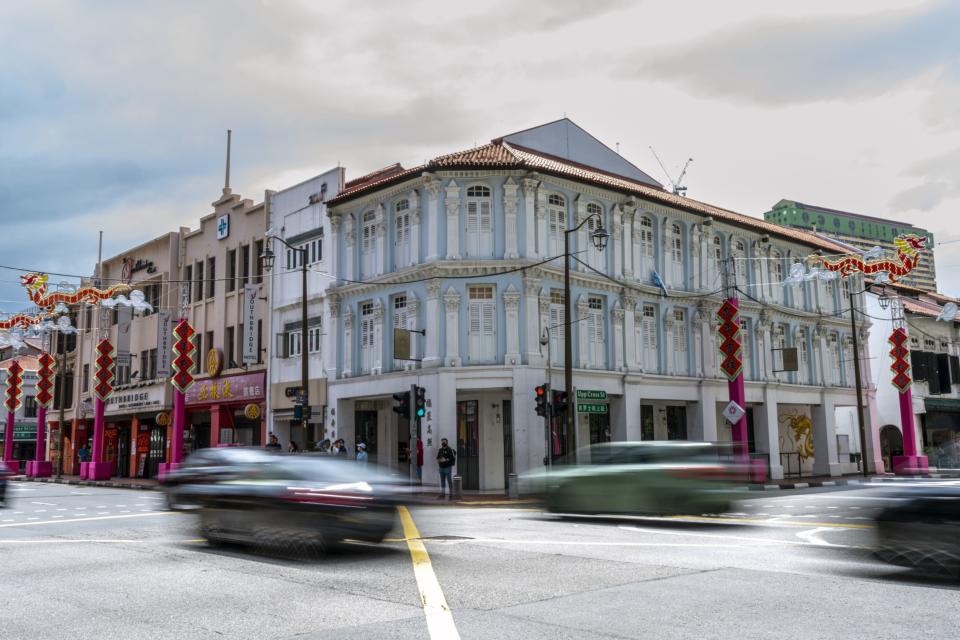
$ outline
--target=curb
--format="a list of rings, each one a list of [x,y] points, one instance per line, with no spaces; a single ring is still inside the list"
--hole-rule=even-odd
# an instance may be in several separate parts
[[[948,479],[960,477],[953,474],[925,474],[927,475],[903,476],[873,477],[865,479],[861,478],[840,478],[835,480],[800,482],[786,482],[774,484],[748,484],[748,489],[752,491],[764,491],[791,490],[811,488],[872,484],[893,483],[919,479]]]
[[[9,478],[16,481],[37,482],[78,486],[88,486],[101,487],[156,491],[161,490],[160,484],[145,484],[129,483],[109,481],[97,481],[66,479],[44,478],[37,478],[20,475]]]

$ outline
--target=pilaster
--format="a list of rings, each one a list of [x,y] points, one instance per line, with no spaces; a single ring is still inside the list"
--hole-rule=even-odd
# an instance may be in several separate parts
[[[383,330],[384,312],[383,305],[380,299],[375,299],[374,304],[373,320],[374,322],[374,339],[373,360],[371,366],[371,375],[381,375],[383,371],[383,354],[385,347],[385,343],[383,339]]]
[[[441,229],[440,224],[440,195],[441,187],[440,182],[435,178],[430,175],[425,183],[425,189],[427,196],[427,242],[426,261],[434,261],[440,258],[439,247],[439,241]]]
[[[519,314],[520,292],[510,283],[502,295],[505,312],[506,330],[506,342],[505,365],[512,366],[521,364],[521,360],[519,340]]]
[[[327,380],[333,380],[337,378],[338,366],[337,361],[340,327],[340,302],[338,296],[331,295],[326,298],[326,316],[324,326],[324,347],[322,356],[323,366]]]
[[[624,371],[624,355],[625,351],[624,340],[624,332],[625,312],[619,300],[617,300],[614,304],[612,316],[613,318],[613,327],[614,339],[613,343],[614,357],[614,367],[616,371]]]
[[[620,205],[615,205],[613,209],[613,241],[614,257],[614,278],[619,279],[623,277],[624,247],[624,239],[622,213]]]
[[[447,230],[446,260],[458,260],[461,258],[459,245],[461,190],[455,181],[451,180],[445,189],[446,226]]]
[[[571,331],[576,325],[579,348],[579,356],[576,365],[581,368],[587,368],[589,361],[589,355],[588,351],[589,347],[588,337],[588,332],[585,327],[580,327],[578,323],[572,322],[568,320],[566,330]],[[578,298],[576,306],[577,314],[576,320],[579,321],[586,318],[589,310],[587,300],[582,293]]]
[[[637,357],[639,344],[638,343],[636,312],[636,305],[637,301],[636,297],[625,294],[622,297],[622,304],[624,312],[625,360],[625,366],[628,371],[639,371],[639,362]]]
[[[355,228],[356,224],[352,214],[347,214],[344,218],[344,228],[346,244],[344,259],[344,267],[343,271],[345,280],[356,280],[355,263],[356,233]]]
[[[540,352],[539,345],[541,315],[539,311],[539,302],[538,297],[539,279],[532,277],[523,277],[523,285],[525,328],[525,342],[526,348],[524,360],[528,366],[539,366],[545,363],[545,356]]]
[[[461,366],[461,360],[459,344],[459,315],[461,296],[453,287],[449,287],[443,296],[443,300],[446,320],[445,332],[446,338],[444,362],[447,367],[456,367]]]
[[[518,184],[512,177],[508,177],[503,186],[503,206],[505,222],[504,227],[504,258],[509,260],[518,258],[518,242],[519,230],[517,224],[518,200],[517,192],[518,190]]]
[[[420,248],[421,240],[421,207],[419,194],[415,188],[409,195],[410,213],[410,220],[411,224],[410,231],[410,264],[415,265],[421,262]]]
[[[524,213],[525,239],[524,256],[533,259],[537,259],[539,255],[537,247],[537,221],[538,217],[536,212],[537,194],[537,189],[540,183],[539,180],[529,177],[523,179]]]
[[[425,338],[426,350],[422,365],[425,368],[437,367],[441,365],[440,350],[440,281],[431,279],[426,286],[427,293],[426,302],[426,334]]]
[[[352,376],[353,360],[354,356],[353,341],[353,336],[354,314],[352,308],[348,307],[344,315],[343,321],[344,325],[343,360],[343,367],[342,378],[348,378]]]

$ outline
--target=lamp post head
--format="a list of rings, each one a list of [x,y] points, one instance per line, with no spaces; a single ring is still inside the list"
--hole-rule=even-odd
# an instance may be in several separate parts
[[[885,310],[890,306],[890,300],[888,296],[883,292],[878,298],[878,302],[880,307]]]
[[[549,342],[549,333],[548,329],[544,328],[539,339],[540,346],[546,346]]]
[[[259,257],[262,270],[267,273],[271,271],[274,265],[275,259],[275,255],[269,246],[265,246],[263,253]]]
[[[607,244],[610,235],[601,223],[591,235],[594,245],[598,250],[603,251]]]

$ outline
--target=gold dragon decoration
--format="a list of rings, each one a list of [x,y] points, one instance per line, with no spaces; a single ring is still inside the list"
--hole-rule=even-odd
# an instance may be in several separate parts
[[[788,423],[793,432],[793,436],[796,453],[798,453],[801,460],[804,461],[814,456],[813,432],[813,426],[809,416],[797,413],[795,414],[782,415],[779,419],[781,423]]]

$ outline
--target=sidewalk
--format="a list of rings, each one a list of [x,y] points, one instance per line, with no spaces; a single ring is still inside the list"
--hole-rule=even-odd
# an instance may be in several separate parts
[[[890,474],[871,475],[866,477],[859,475],[851,475],[839,477],[825,476],[794,478],[775,481],[769,481],[765,483],[753,483],[748,486],[750,490],[762,491],[798,489],[866,484],[891,483],[919,479],[937,479],[960,478],[960,470],[950,469],[922,475],[908,476],[897,476]]]

